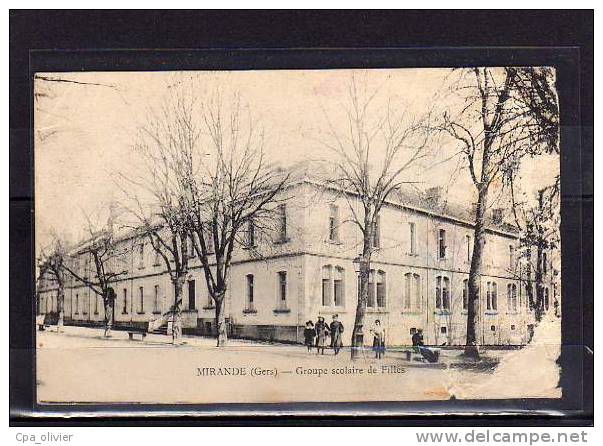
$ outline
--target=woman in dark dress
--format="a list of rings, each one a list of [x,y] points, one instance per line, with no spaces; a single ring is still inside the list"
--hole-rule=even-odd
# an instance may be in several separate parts
[[[309,353],[312,349],[314,345],[314,340],[316,335],[316,331],[315,331],[313,322],[311,321],[307,321],[306,326],[304,330],[304,342],[307,347]]]

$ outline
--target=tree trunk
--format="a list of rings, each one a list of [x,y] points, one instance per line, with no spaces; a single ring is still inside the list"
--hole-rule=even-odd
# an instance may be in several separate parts
[[[179,277],[173,281],[174,287],[174,295],[175,293],[174,303],[172,309],[172,344],[178,344],[181,342],[182,334],[182,320],[181,307],[183,286],[185,281],[185,276]]]
[[[57,295],[57,309],[58,315],[57,328],[57,332],[61,332],[64,324],[64,286],[60,283]]]
[[[217,347],[224,347],[227,343],[228,337],[225,316],[225,292],[221,292],[215,296],[215,319],[217,335]]]
[[[467,314],[466,344],[464,352],[465,356],[475,359],[479,359],[478,338],[480,320],[482,315],[477,316],[480,309],[480,283],[483,258],[483,251],[485,239],[485,211],[487,204],[487,199],[488,191],[486,187],[481,187],[478,194],[478,200],[476,210],[474,236],[474,242],[468,286],[469,290]]]
[[[370,262],[371,254],[370,237],[365,237],[363,244],[363,253],[360,260],[359,281],[359,289],[354,326],[352,331],[351,350],[351,359],[356,359],[361,356],[361,352],[364,347],[364,321],[368,296],[369,277],[370,273]]]
[[[542,263],[543,257],[543,250],[542,243],[538,241],[537,248],[537,256],[535,277],[536,291],[536,295],[535,316],[538,323],[541,319],[544,311],[544,298],[543,275]]]
[[[110,333],[113,325],[114,317],[114,302],[108,294],[108,292],[105,292],[102,297],[103,297],[104,317],[104,330],[105,328],[104,337],[110,337]]]
[[[527,261],[526,284],[526,291],[529,304],[529,310],[535,309],[536,304],[534,298],[534,294],[532,282],[532,261],[531,246],[529,246],[527,253]]]

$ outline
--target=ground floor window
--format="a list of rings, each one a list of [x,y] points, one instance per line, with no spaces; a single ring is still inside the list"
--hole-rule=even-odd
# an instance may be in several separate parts
[[[333,306],[340,307],[344,307],[344,269],[337,266],[327,265],[322,267],[322,301],[321,299],[322,306],[328,307]]]
[[[486,304],[487,310],[491,310],[493,311],[497,310],[497,282],[487,282],[486,293]]]
[[[442,276],[436,276],[436,286],[435,305],[438,310],[450,310],[450,281],[448,277]]]

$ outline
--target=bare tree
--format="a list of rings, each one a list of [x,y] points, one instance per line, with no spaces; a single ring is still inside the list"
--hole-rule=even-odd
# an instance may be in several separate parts
[[[466,161],[466,166],[475,189],[477,198],[474,223],[474,242],[469,279],[469,297],[465,354],[476,359],[479,355],[477,343],[479,295],[486,227],[486,211],[489,206],[489,194],[492,187],[498,187],[509,172],[518,170],[524,157],[551,150],[551,143],[556,141],[556,132],[549,127],[555,127],[557,122],[556,95],[553,100],[548,95],[544,100],[532,94],[530,79],[538,79],[540,89],[554,95],[554,75],[540,76],[541,72],[537,69],[509,68],[477,68],[458,70],[456,79],[450,88],[457,100],[455,113],[445,112],[437,129],[447,135],[460,146],[460,150]]]
[[[395,193],[404,185],[410,183],[409,172],[418,166],[420,161],[428,155],[428,133],[424,132],[425,124],[395,110],[390,100],[381,111],[376,110],[375,101],[379,93],[378,89],[370,90],[365,83],[352,76],[348,88],[348,104],[343,105],[346,118],[345,124],[338,128],[327,114],[327,136],[320,141],[332,153],[334,161],[329,163],[333,173],[326,186],[337,191],[337,195],[344,198],[350,211],[350,220],[359,230],[362,238],[359,256],[359,290],[352,339],[351,358],[357,358],[364,340],[364,321],[368,297],[372,255],[379,249],[377,229],[379,216],[382,208],[387,201],[394,198]]]
[[[62,267],[72,276],[102,298],[104,310],[104,335],[108,337],[114,321],[114,308],[116,296],[112,283],[127,273],[124,247],[120,248],[116,237],[112,215],[105,226],[94,222],[90,216],[86,215],[87,225],[87,240],[75,247],[73,251],[69,256],[69,261],[63,262]],[[79,262],[84,259],[84,266]]]
[[[244,108],[237,93],[231,99],[224,101],[218,92],[208,97],[201,111],[203,133],[209,136],[201,146],[205,157],[197,169],[195,165],[196,158],[192,152],[186,156],[186,166],[180,173],[186,186],[189,224],[195,249],[201,261],[209,295],[215,305],[215,318],[217,333],[217,346],[224,346],[228,340],[225,317],[225,301],[233,255],[237,246],[246,248],[252,254],[260,258],[268,240],[285,241],[280,239],[286,236],[286,210],[282,206],[287,198],[285,192],[290,176],[289,172],[268,163],[265,158],[263,129]]]
[[[64,319],[65,273],[66,272],[64,266],[67,260],[67,254],[64,242],[55,234],[53,234],[53,239],[49,247],[42,248],[37,260],[39,274],[37,284],[37,289],[38,297],[42,280],[47,280],[56,285],[57,289],[57,310],[58,316],[57,327],[57,331],[61,331],[64,323]],[[39,304],[39,296],[38,298],[38,306]]]
[[[525,283],[530,307],[534,309],[537,321],[540,321],[544,310],[544,280],[546,265],[546,253],[559,248],[560,238],[559,228],[560,218],[559,208],[560,190],[560,177],[558,176],[553,184],[539,189],[536,193],[535,200],[522,200],[518,198],[515,176],[507,178],[511,192],[511,198],[513,209],[514,221],[521,234],[521,256],[525,259],[526,271]],[[534,247],[536,251],[536,259],[532,259]],[[536,289],[536,296],[534,296],[533,282]]]
[[[144,233],[156,251],[162,255],[176,291],[176,308],[178,312],[182,286],[188,273],[189,252],[187,248],[189,241],[201,261],[209,295],[214,303],[218,346],[226,345],[225,300],[233,254],[237,245],[249,248],[252,253],[258,253],[257,245],[248,242],[251,234],[258,240],[275,227],[279,206],[284,201],[283,192],[290,178],[288,173],[267,163],[263,150],[263,132],[242,105],[238,95],[234,95],[232,101],[224,103],[219,92],[199,97],[199,92],[186,85],[176,85],[160,109],[143,129],[138,147],[146,162],[145,176],[137,182],[152,198],[147,206],[138,199],[136,215]]]

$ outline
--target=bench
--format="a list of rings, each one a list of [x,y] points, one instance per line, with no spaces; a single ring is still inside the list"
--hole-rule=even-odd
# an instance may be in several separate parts
[[[146,331],[136,330],[127,330],[128,334],[129,340],[133,340],[134,339],[134,335],[141,335],[141,338],[143,341],[147,334]]]
[[[121,323],[117,323],[113,325],[112,330],[119,331],[124,331],[128,333],[129,340],[133,340],[135,335],[140,335],[143,341],[148,332],[148,322],[142,322],[144,323],[127,324]]]

